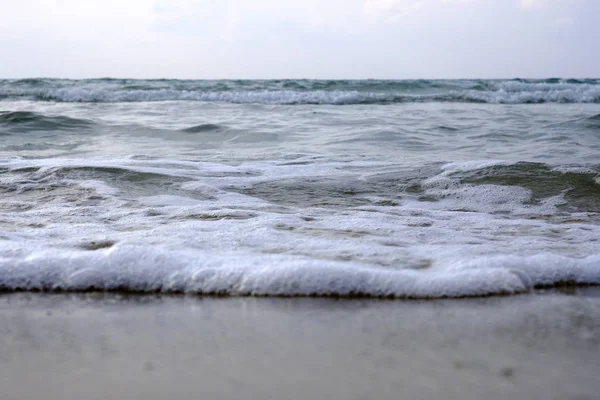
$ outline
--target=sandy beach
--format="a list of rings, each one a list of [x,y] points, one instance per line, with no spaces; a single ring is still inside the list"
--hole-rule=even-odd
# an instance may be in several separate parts
[[[166,398],[249,399],[507,399],[595,399],[600,391],[600,288],[580,288],[567,291],[546,291],[517,296],[450,300],[414,301],[345,300],[305,298],[207,298],[180,296],[126,296],[115,294],[50,294],[21,293],[0,295],[0,385],[3,399],[162,399]]]

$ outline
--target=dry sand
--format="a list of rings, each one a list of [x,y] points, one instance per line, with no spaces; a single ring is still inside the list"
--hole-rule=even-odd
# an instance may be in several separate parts
[[[538,292],[519,296],[453,300],[409,301],[255,298],[206,298],[179,296],[127,296],[111,294],[5,294],[0,296],[0,391],[2,399],[323,399],[600,399],[600,288],[585,288],[566,291]]]

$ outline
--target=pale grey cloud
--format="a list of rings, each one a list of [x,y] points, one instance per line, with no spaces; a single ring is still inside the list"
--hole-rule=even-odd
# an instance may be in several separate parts
[[[318,0],[287,1],[265,0],[245,1],[241,0],[156,0],[154,8],[154,28],[183,32],[202,32],[205,25],[218,26],[224,21],[233,20],[238,22],[249,21],[257,25],[283,22],[332,29],[346,29],[360,17],[363,0],[330,0],[326,1]]]
[[[595,0],[220,0],[32,0],[19,2],[0,0],[0,52],[12,55],[0,64],[0,76],[123,76],[200,78],[243,77],[404,78],[437,77],[587,76],[596,75],[600,57],[593,50],[600,39],[600,30],[593,16],[600,15],[600,2]]]
[[[557,0],[519,0],[520,5],[524,8],[540,8],[549,4]]]

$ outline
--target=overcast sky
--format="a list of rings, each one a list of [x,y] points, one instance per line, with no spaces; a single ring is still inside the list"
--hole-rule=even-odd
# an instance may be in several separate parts
[[[44,77],[221,78],[488,78],[539,77],[600,77],[600,0],[0,0],[0,78]]]

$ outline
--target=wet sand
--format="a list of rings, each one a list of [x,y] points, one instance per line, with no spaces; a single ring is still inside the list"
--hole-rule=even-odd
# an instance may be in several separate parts
[[[112,294],[48,294],[20,293],[0,295],[0,389],[4,400],[41,398],[54,399],[350,399],[597,399],[600,392],[600,288],[581,288],[568,291],[549,291],[509,297],[422,301],[344,300],[301,298],[205,298],[181,296],[128,296]]]

